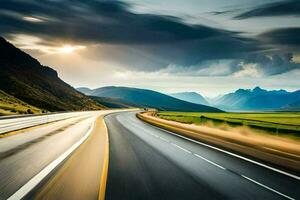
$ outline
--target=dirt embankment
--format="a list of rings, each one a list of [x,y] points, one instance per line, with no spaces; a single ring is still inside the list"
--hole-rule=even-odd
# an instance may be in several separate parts
[[[214,128],[203,126],[191,124],[185,124],[173,121],[166,120],[158,118],[154,116],[155,112],[145,112],[137,114],[139,118],[149,123],[159,127],[173,131],[180,134],[197,140],[206,142],[234,151],[280,166],[295,171],[300,172],[300,142],[284,138],[273,136],[255,134],[251,134],[248,130],[246,134],[240,131],[230,130],[222,130]]]

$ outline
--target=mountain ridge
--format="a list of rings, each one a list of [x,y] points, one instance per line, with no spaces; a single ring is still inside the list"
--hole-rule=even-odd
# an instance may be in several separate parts
[[[112,98],[116,98],[121,100],[126,103],[134,104],[140,107],[146,107],[155,108],[159,110],[180,111],[216,112],[222,112],[221,110],[213,107],[197,104],[192,103],[175,98],[162,93],[147,89],[134,88],[126,87],[109,86],[105,87],[99,88],[92,90],[92,92],[88,92],[89,95],[94,96]],[[80,88],[77,88],[78,91],[84,92],[83,90],[80,90]],[[86,93],[87,92],[86,88],[84,89]]]
[[[177,98],[181,100],[187,101],[193,103],[205,105],[209,105],[208,101],[200,94],[195,92],[177,92],[179,93],[174,93],[168,94],[171,96]]]
[[[289,92],[283,89],[277,90],[266,90],[259,87],[255,87],[254,89],[239,89],[234,92],[226,94],[219,98],[211,104],[217,107],[227,110],[246,110],[244,111],[264,110],[268,111],[269,110],[277,111],[284,110],[288,110],[293,111],[300,107],[297,103],[300,99],[300,89],[293,92]]]
[[[50,67],[41,65],[37,59],[24,52],[5,40],[4,38],[0,37],[0,63],[1,67],[0,72],[0,89],[9,94],[33,106],[50,111],[63,111],[86,110],[92,110],[104,108],[104,107],[98,104],[83,94],[78,92],[71,86],[59,78],[57,72]]]

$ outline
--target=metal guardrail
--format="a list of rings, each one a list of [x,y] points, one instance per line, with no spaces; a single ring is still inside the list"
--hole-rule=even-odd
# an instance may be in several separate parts
[[[0,120],[0,135],[9,132],[25,128],[27,128],[38,125],[45,124],[47,123],[70,118],[75,117],[86,115],[94,113],[99,111],[87,111],[85,112],[76,112],[62,113],[45,115],[33,116],[20,117]]]

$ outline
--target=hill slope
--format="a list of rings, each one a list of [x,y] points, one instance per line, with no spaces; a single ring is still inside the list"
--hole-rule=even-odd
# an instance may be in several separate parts
[[[0,115],[15,114],[21,114],[28,113],[30,114],[42,113],[42,110],[33,106],[30,105],[8,94],[1,90],[0,91]]]
[[[281,109],[290,110],[294,111],[293,105],[294,101],[296,105],[296,103],[300,98],[300,90],[294,92],[290,92],[283,90],[278,90],[268,91],[257,87],[252,90],[239,89],[233,93],[227,94],[217,100],[214,105],[220,108],[232,110],[283,110]]]
[[[121,87],[104,87],[102,88],[95,89],[89,92],[89,95],[101,97],[114,98],[118,99],[125,103],[136,105],[140,107],[146,107],[155,108],[160,110],[181,111],[216,112],[221,112],[220,110],[213,107],[206,106],[192,103],[180,100],[175,98],[155,91],[135,88]],[[80,87],[78,90],[84,92]]]
[[[121,101],[122,100],[111,98],[102,97],[92,96],[88,96],[96,102],[108,108],[130,108],[137,107],[136,105],[132,105]]]
[[[283,109],[286,110],[295,110],[300,111],[300,99],[297,100],[284,106]]]
[[[59,78],[56,71],[48,67],[42,65],[35,59],[6,41],[5,39],[0,37],[0,66],[1,64],[0,73],[0,89],[13,96],[34,106],[51,111],[78,110],[87,110],[100,109],[101,107],[88,97],[80,93]]]
[[[209,105],[209,104],[203,96],[198,93],[194,92],[183,92],[179,93],[175,93],[169,94],[171,96],[181,100],[189,102],[198,104]]]

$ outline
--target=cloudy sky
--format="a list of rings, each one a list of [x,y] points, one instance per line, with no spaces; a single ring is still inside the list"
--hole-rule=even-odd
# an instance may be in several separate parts
[[[110,85],[120,85],[153,89],[164,92],[196,91],[208,96],[215,96],[241,88],[252,88],[258,85],[268,89],[280,89],[295,90],[300,88],[300,1],[296,0],[174,0],[125,0],[121,1],[107,0],[88,0],[84,1],[76,0],[1,0],[0,9],[0,35],[4,37],[20,48],[37,58],[44,65],[50,66],[58,71],[61,78],[75,87],[84,86],[92,88]]]

